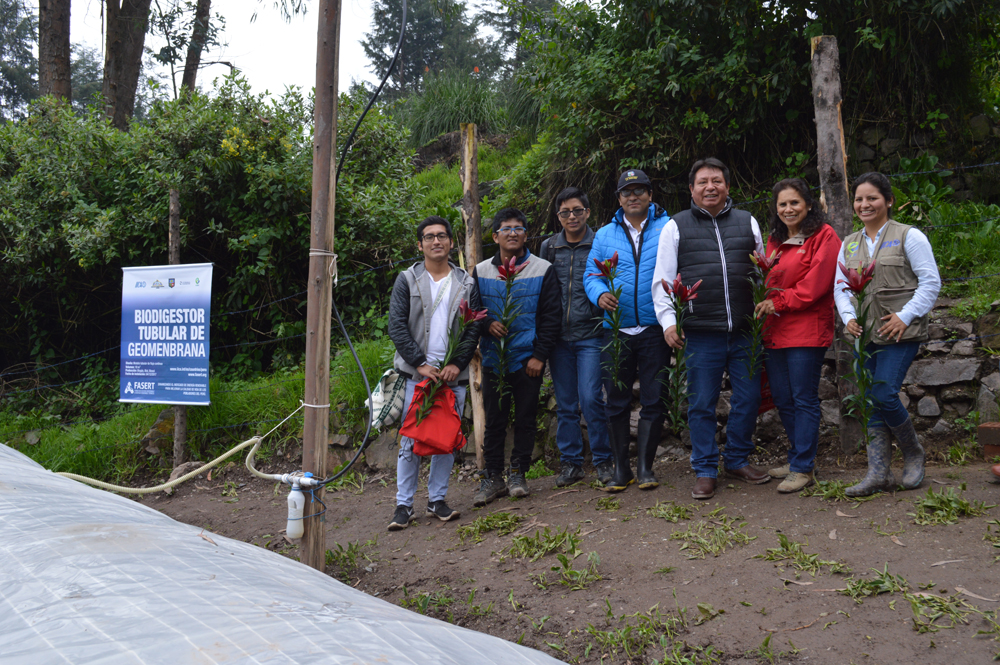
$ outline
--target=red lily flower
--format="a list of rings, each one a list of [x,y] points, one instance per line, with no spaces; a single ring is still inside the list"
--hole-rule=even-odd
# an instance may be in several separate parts
[[[860,272],[854,268],[848,269],[843,262],[837,262],[847,278],[846,280],[843,279],[837,280],[837,284],[842,283],[846,285],[843,290],[849,290],[857,296],[863,291],[869,282],[873,279],[875,266],[873,261],[866,267],[862,268]]]
[[[686,303],[697,298],[697,290],[703,280],[700,280],[691,287],[687,287],[682,283],[680,273],[678,273],[672,285],[664,279],[660,280],[667,295],[671,295],[681,304]]]
[[[760,270],[765,278],[777,263],[781,255],[775,249],[769,257],[756,251],[750,257],[753,262]]]
[[[616,268],[618,263],[618,253],[616,251],[611,258],[601,261],[594,259],[594,263],[599,271],[598,273],[592,273],[588,276],[596,276],[603,277],[607,279],[612,279],[612,274]]]
[[[509,261],[505,263],[501,259],[501,264],[498,269],[499,275],[499,279],[506,281],[511,280],[529,264],[528,260],[516,267],[516,256],[512,256]]]
[[[483,320],[487,316],[488,312],[485,308],[481,310],[471,310],[467,301],[463,299],[460,303],[458,311],[464,325]]]

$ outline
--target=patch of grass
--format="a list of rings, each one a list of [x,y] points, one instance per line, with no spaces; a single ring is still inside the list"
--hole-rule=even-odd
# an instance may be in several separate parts
[[[547,589],[551,585],[557,583],[568,588],[570,591],[586,589],[592,583],[604,578],[596,571],[600,561],[600,556],[595,552],[590,552],[587,557],[587,566],[581,569],[572,568],[571,560],[565,554],[557,554],[559,565],[551,566],[551,571],[558,573],[557,581],[549,581],[545,573],[540,573],[534,581],[535,585],[542,589]]]
[[[922,525],[955,524],[960,517],[969,517],[982,515],[997,504],[987,504],[982,501],[975,500],[970,502],[956,493],[954,488],[949,487],[936,494],[931,486],[925,495],[915,500],[916,512],[907,514],[914,517],[914,523]]]
[[[693,524],[686,531],[676,531],[671,534],[670,539],[683,541],[680,551],[685,551],[690,559],[702,559],[709,555],[718,556],[727,550],[742,546],[756,539],[756,536],[750,536],[744,529],[746,522],[737,522],[737,518],[729,517],[722,512],[724,508],[720,507],[707,515],[706,519]]]
[[[676,523],[681,520],[690,520],[692,515],[692,509],[697,509],[697,507],[692,505],[681,505],[671,501],[662,502],[658,501],[655,505],[647,510],[647,514],[656,517],[661,518],[673,523]]]
[[[484,533],[495,532],[501,536],[511,533],[517,528],[522,519],[521,517],[504,511],[500,511],[478,517],[472,523],[458,527],[456,532],[463,544],[471,537],[474,543],[482,542]]]
[[[494,603],[491,601],[485,607],[481,604],[474,604],[474,600],[478,589],[475,588],[471,590],[465,604],[469,607],[469,614],[473,616],[487,616],[492,612]]]
[[[599,498],[596,504],[596,509],[606,511],[618,511],[620,508],[620,499],[615,497],[608,496],[606,497]]]
[[[766,549],[765,554],[754,557],[770,561],[788,561],[798,571],[807,572],[814,577],[825,567],[829,568],[829,573],[850,573],[851,569],[843,562],[835,561],[821,560],[818,554],[809,554],[804,551],[802,544],[788,539],[784,534],[778,534],[779,547]]]
[[[807,487],[800,492],[800,496],[809,497],[813,496],[825,501],[834,502],[840,501],[851,502],[858,504],[875,499],[877,495],[873,495],[862,497],[851,497],[847,496],[844,490],[848,487],[855,484],[839,480],[832,480],[826,481],[822,480],[816,482],[813,486]]]
[[[531,465],[530,469],[525,473],[525,478],[529,480],[552,476],[556,473],[549,469],[546,464],[544,458],[541,458]]]
[[[335,549],[328,549],[325,554],[326,567],[337,569],[337,576],[346,583],[351,578],[360,565],[359,556],[370,562],[375,561],[365,552],[377,546],[377,537],[365,542],[364,544],[359,541],[348,542],[346,548],[338,542]]]
[[[895,576],[889,573],[887,563],[883,570],[871,569],[876,575],[872,580],[866,580],[851,578],[846,581],[846,587],[841,593],[850,597],[858,604],[862,604],[864,599],[886,593],[907,592],[910,588],[909,583],[901,576]]]
[[[443,611],[445,614],[444,618],[450,623],[454,623],[454,616],[449,608],[455,602],[454,598],[447,596],[442,592],[437,591],[433,592],[421,592],[411,595],[407,587],[404,584],[403,589],[404,598],[399,602],[400,606],[414,611],[424,615],[433,610],[437,613]]]
[[[768,632],[761,644],[755,649],[747,651],[746,654],[748,658],[760,659],[769,663],[774,664],[777,656],[771,648],[770,643],[773,633]]]
[[[959,303],[951,308],[949,314],[965,321],[974,321],[989,312],[992,302],[996,300],[997,294],[989,292],[976,292],[961,299]]]
[[[991,543],[994,548],[1000,549],[1000,521],[994,519],[992,520],[987,520],[987,531],[984,535],[983,540]],[[992,531],[994,526],[997,527],[997,532]]]
[[[536,531],[533,536],[515,536],[510,547],[505,555],[517,558],[523,558],[535,561],[549,554],[560,551],[574,558],[582,553],[579,547],[580,541],[578,528],[575,532],[571,532],[566,528],[553,533],[549,527],[545,527],[544,531]]]
[[[904,598],[910,603],[913,614],[913,629],[921,634],[938,632],[942,628],[954,628],[960,625],[967,625],[969,622],[967,618],[971,613],[977,613],[978,609],[959,598],[957,594],[950,596],[939,596],[927,592],[905,593]]]
[[[606,625],[603,630],[590,623],[584,631],[594,640],[593,644],[603,653],[614,655],[613,662],[650,662],[654,665],[712,665],[721,661],[721,652],[712,646],[694,646],[677,637],[687,627],[683,609],[675,613],[663,614],[656,605],[646,612],[615,617],[606,599],[607,611]],[[662,659],[657,659],[652,655],[658,647],[662,652]],[[584,656],[589,655],[592,646],[588,646]]]
[[[964,466],[970,463],[977,455],[973,447],[961,442],[956,442],[947,449],[944,454],[945,462],[951,466]]]

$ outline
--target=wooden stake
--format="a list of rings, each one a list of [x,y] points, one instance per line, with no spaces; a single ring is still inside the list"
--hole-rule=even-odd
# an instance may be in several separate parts
[[[463,191],[461,214],[465,225],[465,265],[470,274],[477,264],[483,261],[481,212],[478,193],[478,137],[477,126],[472,123],[462,123],[460,127],[461,133],[462,165],[461,172]],[[481,357],[477,350],[470,364],[470,391],[473,413],[473,422],[477,467],[482,470],[485,465],[483,448],[485,425],[485,413],[482,389],[483,372]]]
[[[173,265],[180,265],[180,212],[179,191],[172,188],[169,192],[169,221],[168,244],[168,264]],[[173,467],[176,468],[186,461],[187,406],[183,405],[174,405],[173,448]]]
[[[818,36],[811,39],[811,67],[817,138],[817,153],[821,192],[821,200],[831,225],[842,240],[853,230],[853,207],[850,200],[847,177],[847,160],[841,111],[842,101],[838,44],[835,36]],[[843,324],[837,315],[835,349],[836,355],[841,424],[839,428],[841,452],[853,453],[862,437],[861,423],[846,414],[846,398],[857,393],[856,387],[846,378],[851,373],[852,349],[844,340]]]
[[[337,71],[340,21],[340,0],[321,0],[319,4],[314,121],[314,147],[311,212],[311,229],[307,307],[306,357],[304,396],[305,407],[303,438],[303,470],[321,478],[326,476],[329,421],[329,376],[332,286],[336,260],[333,256],[335,227],[337,96],[338,84]],[[321,504],[323,490],[315,490],[315,500],[312,493],[307,493],[304,515],[314,515],[304,520],[304,534],[300,547],[301,562],[323,572],[325,565],[326,521]]]

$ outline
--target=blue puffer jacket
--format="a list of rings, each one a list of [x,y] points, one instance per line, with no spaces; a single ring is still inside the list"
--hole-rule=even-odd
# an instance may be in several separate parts
[[[594,238],[588,261],[589,270],[584,279],[584,285],[588,298],[596,305],[600,296],[609,291],[607,279],[592,274],[597,271],[593,260],[602,261],[611,258],[617,250],[619,256],[616,285],[623,287],[619,305],[623,309],[622,327],[658,325],[652,301],[652,282],[660,233],[670,219],[669,215],[656,204],[651,204],[638,248],[633,245],[630,233],[625,227],[624,212],[621,208],[615,213],[612,222],[599,229]],[[603,327],[610,328],[609,318],[606,312]]]

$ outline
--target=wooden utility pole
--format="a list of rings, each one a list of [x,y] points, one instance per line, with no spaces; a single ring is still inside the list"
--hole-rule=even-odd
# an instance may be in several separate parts
[[[825,209],[830,223],[842,240],[853,231],[853,207],[850,200],[847,177],[847,161],[841,110],[842,102],[839,55],[836,36],[818,36],[811,39],[811,66],[815,119],[817,127],[817,151],[822,203]],[[844,341],[843,324],[837,316],[835,344],[839,395],[841,406],[840,441],[842,453],[853,453],[862,437],[861,422],[847,415],[845,407],[846,397],[857,393],[856,386],[846,378],[851,372],[853,353],[851,346]]]
[[[180,212],[179,191],[172,188],[169,192],[169,223],[168,246],[168,264],[173,265],[180,265]],[[173,465],[175,469],[186,461],[187,406],[183,405],[174,405],[173,450]]]
[[[314,146],[311,212],[311,231],[307,304],[306,360],[304,395],[303,470],[319,478],[326,477],[329,421],[329,381],[332,284],[336,267],[334,249],[335,225],[337,103],[338,81],[337,75],[340,21],[340,0],[319,0],[314,121]],[[302,562],[323,572],[325,565],[326,520],[322,515],[304,519],[304,534],[300,548]],[[310,492],[306,497],[304,516],[317,515],[322,509]],[[315,498],[321,501],[323,492],[322,488],[315,492]]]
[[[478,163],[477,159],[478,141],[477,125],[473,123],[462,123],[460,127],[461,133],[462,166],[461,171],[463,190],[461,213],[465,227],[465,258],[466,267],[470,274],[477,264],[483,261],[481,212],[478,191]],[[477,465],[480,470],[485,466],[483,447],[485,426],[485,414],[482,390],[483,371],[481,357],[477,351],[470,363],[470,390],[473,412],[473,423]]]

